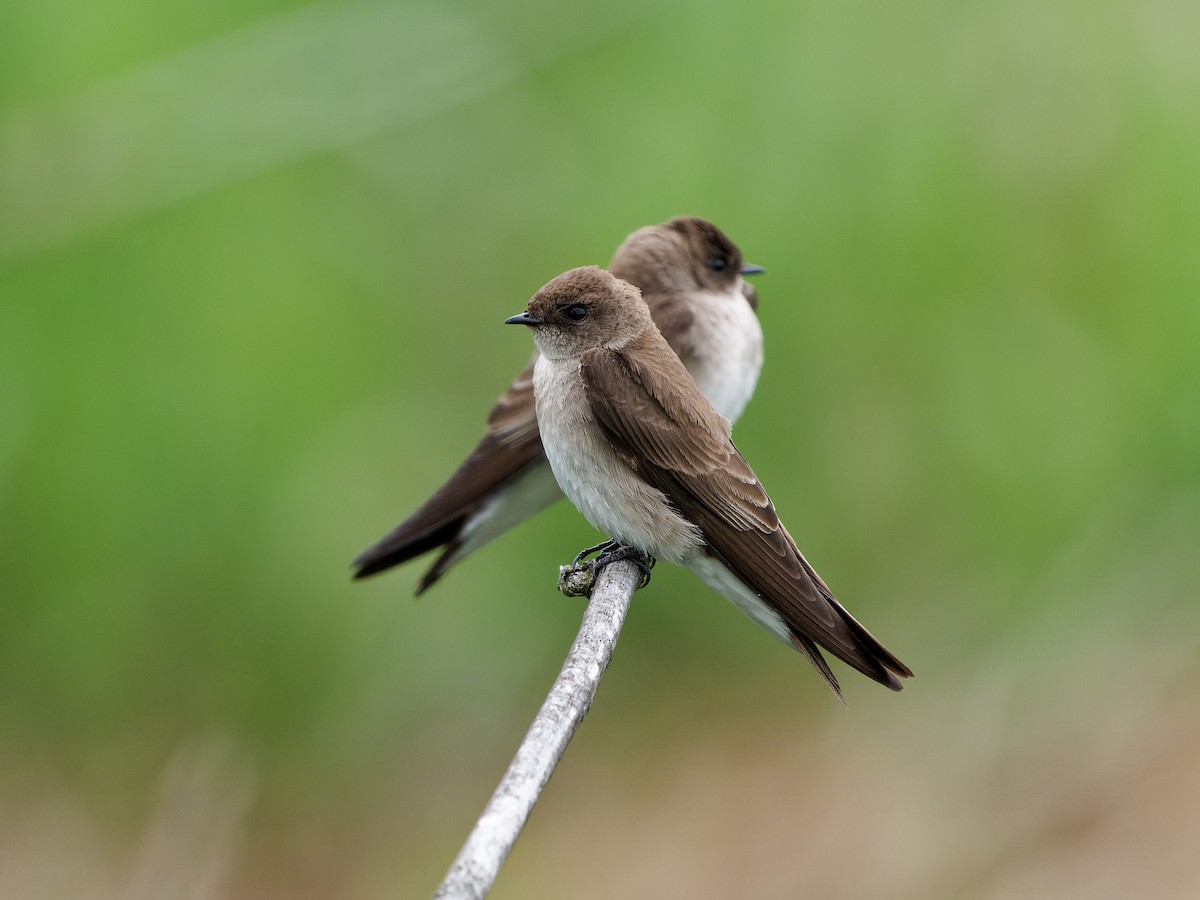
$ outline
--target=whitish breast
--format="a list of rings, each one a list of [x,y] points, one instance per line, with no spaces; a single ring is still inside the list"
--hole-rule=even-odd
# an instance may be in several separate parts
[[[562,491],[591,524],[609,538],[636,547],[660,559],[677,562],[701,543],[697,530],[676,513],[662,493],[634,474],[605,440],[588,404],[578,362],[547,359],[541,356],[535,369],[534,384],[538,419],[544,448],[551,468]]]
[[[698,386],[719,413],[733,423],[741,416],[755,389],[763,363],[763,334],[756,314],[738,291],[734,294],[708,293],[693,295],[693,301],[698,308],[689,337],[695,351],[695,357],[689,369]]]

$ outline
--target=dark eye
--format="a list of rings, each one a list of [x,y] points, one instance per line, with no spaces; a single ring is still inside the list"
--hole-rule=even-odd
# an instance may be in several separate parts
[[[577,305],[566,308],[564,314],[569,320],[576,323],[584,320],[587,316],[587,309],[581,305]]]
[[[721,257],[713,257],[708,260],[709,267],[714,271],[719,272],[724,270],[727,264],[725,259]]]

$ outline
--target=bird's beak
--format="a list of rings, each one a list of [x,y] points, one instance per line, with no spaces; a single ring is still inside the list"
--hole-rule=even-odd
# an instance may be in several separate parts
[[[741,274],[746,275],[752,275],[765,273],[765,268],[760,265],[749,263],[745,263],[740,270]]]
[[[543,324],[542,320],[531,317],[526,313],[522,313],[510,317],[505,320],[505,324],[518,325],[537,326]]]

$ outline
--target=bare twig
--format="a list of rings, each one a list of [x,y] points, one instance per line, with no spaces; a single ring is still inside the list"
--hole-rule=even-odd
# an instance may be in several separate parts
[[[487,895],[542,791],[578,725],[588,711],[604,671],[609,662],[635,589],[642,583],[643,573],[630,561],[620,561],[603,568],[595,581],[581,626],[560,673],[503,778],[436,893],[435,900],[479,900]]]

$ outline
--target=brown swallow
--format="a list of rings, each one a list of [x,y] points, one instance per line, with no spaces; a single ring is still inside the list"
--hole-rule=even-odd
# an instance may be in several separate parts
[[[636,287],[592,266],[559,275],[534,295],[525,312],[506,321],[530,326],[539,352],[533,379],[537,416],[550,468],[565,494],[592,525],[617,542],[652,557],[684,565],[759,624],[803,653],[840,697],[839,683],[818,649],[823,648],[867,676],[897,691],[911,672],[843,608],[798,549],[755,474],[733,444],[729,422],[709,403],[658,329]]]

